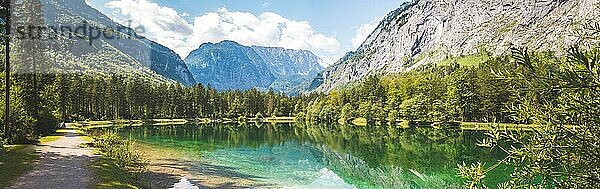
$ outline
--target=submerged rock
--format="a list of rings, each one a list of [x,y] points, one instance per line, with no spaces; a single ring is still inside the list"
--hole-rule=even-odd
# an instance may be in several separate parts
[[[169,189],[199,189],[199,187],[194,185],[190,182],[189,181],[186,177],[182,177],[179,182],[174,184],[172,188]]]
[[[288,187],[284,187],[282,188],[291,189],[309,189],[320,188],[341,189],[354,189],[358,188],[353,185],[347,183],[334,172],[326,168],[324,168],[320,170],[320,176],[314,180],[314,181],[307,185],[300,185]]]

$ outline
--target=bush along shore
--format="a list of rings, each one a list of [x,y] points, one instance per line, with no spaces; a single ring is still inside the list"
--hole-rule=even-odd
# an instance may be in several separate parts
[[[124,139],[115,133],[110,131],[93,136],[94,140],[92,146],[97,149],[97,152],[101,155],[100,159],[92,163],[95,175],[99,181],[96,187],[101,188],[147,188],[143,178],[148,161],[144,159],[144,155],[141,151],[134,149],[134,142],[130,140]]]

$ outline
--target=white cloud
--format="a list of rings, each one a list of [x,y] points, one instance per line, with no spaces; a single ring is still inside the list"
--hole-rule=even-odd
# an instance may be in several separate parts
[[[316,53],[337,53],[341,46],[336,38],[316,32],[308,22],[291,20],[272,12],[267,12],[257,15],[248,12],[230,11],[223,7],[214,12],[210,12],[194,18],[192,23],[185,20],[185,13],[179,14],[174,9],[144,0],[115,0],[106,4],[107,8],[120,10],[117,21],[122,23],[130,20],[133,26],[140,25],[145,27],[147,31],[146,36],[172,49],[184,58],[201,44],[207,42],[219,42],[223,40],[232,40],[244,45],[272,46],[285,48],[310,50]]]
[[[359,26],[354,37],[352,39],[352,47],[355,49],[359,47],[375,29],[378,25],[380,22],[382,18],[378,17],[368,23]]]
[[[270,7],[270,3],[269,2],[265,2],[261,5],[265,8],[266,8]]]
[[[321,63],[320,61],[320,65],[326,68],[332,65],[342,58],[343,57],[345,53],[342,52],[342,53],[331,55],[333,56],[325,56],[321,57],[322,61]]]
[[[146,33],[144,35],[166,46],[173,48],[177,51],[184,43],[186,36],[193,35],[193,26],[184,20],[174,9],[167,7],[163,7],[156,3],[152,3],[145,0],[119,0],[106,3],[106,8],[117,9],[119,10],[114,13],[120,14],[120,17],[115,20],[125,25],[130,25],[134,27],[141,26],[145,27]]]
[[[363,24],[356,28],[352,28],[356,30],[356,34],[352,38],[352,47],[345,49],[341,49],[337,51],[333,52],[325,53],[325,55],[321,56],[322,62],[320,63],[323,67],[327,67],[333,65],[338,61],[349,51],[353,51],[357,49],[374,30],[378,25],[382,17],[378,17],[369,22],[370,23]]]

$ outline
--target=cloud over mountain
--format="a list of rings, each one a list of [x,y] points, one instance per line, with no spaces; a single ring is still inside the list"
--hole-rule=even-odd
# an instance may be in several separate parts
[[[378,17],[367,23],[363,24],[359,27],[356,29],[356,33],[354,37],[352,39],[352,44],[353,50],[359,47],[375,29],[378,25],[379,24],[382,17]]]
[[[248,12],[230,11],[224,8],[195,17],[191,23],[184,19],[185,15],[179,13],[175,10],[146,0],[117,0],[107,3],[106,7],[114,10],[113,17],[122,24],[136,26],[143,26],[147,31],[145,36],[162,44],[172,49],[183,57],[203,43],[210,42],[219,42],[223,40],[232,40],[244,45],[252,45],[282,47],[284,48],[310,50],[316,52],[323,52],[334,53],[340,50],[340,44],[336,38],[317,32],[308,22],[288,19],[274,12],[265,12],[259,15]]]

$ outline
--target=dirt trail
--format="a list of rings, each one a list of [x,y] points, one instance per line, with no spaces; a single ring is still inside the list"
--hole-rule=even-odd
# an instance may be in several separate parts
[[[31,171],[23,175],[13,182],[9,188],[43,189],[64,188],[87,188],[93,184],[93,173],[89,164],[98,157],[93,155],[91,149],[78,147],[85,142],[81,136],[77,135],[74,130],[70,130],[66,135],[55,141],[36,146],[37,153],[38,151],[41,157],[39,161]]]

